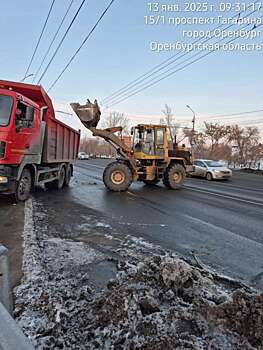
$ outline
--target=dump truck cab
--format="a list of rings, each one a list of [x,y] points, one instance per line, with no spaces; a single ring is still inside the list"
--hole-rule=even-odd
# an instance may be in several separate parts
[[[32,141],[37,139],[40,131],[41,124],[39,107],[31,100],[15,92],[1,89],[0,90],[0,165],[9,164],[17,165],[21,163],[21,158],[27,153],[29,153],[29,149],[31,145],[30,155],[32,156],[38,153],[36,148],[32,147]]]

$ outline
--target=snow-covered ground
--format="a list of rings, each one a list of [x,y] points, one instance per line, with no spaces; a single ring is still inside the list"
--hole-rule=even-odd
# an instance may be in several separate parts
[[[263,349],[263,294],[259,294],[240,284],[218,275],[202,266],[195,267],[145,240],[125,234],[117,234],[106,220],[86,216],[78,226],[68,228],[72,233],[72,238],[68,237],[66,233],[51,229],[48,224],[49,218],[45,207],[31,199],[26,204],[25,212],[23,280],[14,292],[16,297],[15,316],[25,333],[31,340],[37,349],[98,349],[102,350],[119,349],[157,350],[182,349],[231,349],[236,350]],[[96,283],[101,268],[104,283],[100,289]],[[84,231],[87,236],[81,240]]]

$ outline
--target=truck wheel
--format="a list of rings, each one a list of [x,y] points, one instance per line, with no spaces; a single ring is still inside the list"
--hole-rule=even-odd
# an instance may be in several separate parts
[[[163,182],[165,186],[169,188],[174,190],[179,189],[181,188],[183,183],[186,176],[186,173],[185,169],[182,165],[178,164],[174,164],[168,168],[164,174]]]
[[[65,180],[66,174],[65,167],[63,166],[60,171],[59,174],[59,178],[57,180],[50,182],[49,182],[45,184],[46,188],[51,189],[61,190],[63,188]]]
[[[157,178],[156,178],[152,180],[143,180],[143,182],[147,185],[155,185],[159,183],[161,181]]]
[[[29,198],[31,190],[32,184],[32,177],[30,172],[28,169],[24,169],[18,182],[17,183],[16,191],[15,196],[16,201],[20,202],[21,201],[25,201]]]
[[[68,166],[66,171],[65,178],[64,186],[68,187],[71,179],[72,174],[72,170],[70,166]]]
[[[103,175],[103,181],[106,187],[111,191],[116,192],[120,192],[127,191],[132,182],[132,173],[130,169],[126,164],[118,162],[113,162],[108,165],[105,169]]]

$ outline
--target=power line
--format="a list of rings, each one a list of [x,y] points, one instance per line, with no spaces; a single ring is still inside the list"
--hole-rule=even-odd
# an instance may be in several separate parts
[[[33,81],[33,83],[39,73],[48,55],[55,40],[56,39],[59,32],[70,10],[74,2],[74,0],[71,0],[67,9],[57,30],[46,52],[38,68],[36,73],[35,74]]]
[[[82,48],[88,40],[99,24],[110,8],[114,2],[116,0],[111,0],[109,4],[103,12],[91,30],[85,38],[78,49],[76,51],[69,61],[63,69],[62,71],[56,79],[49,88],[48,91],[49,92],[55,85],[60,79],[64,73],[68,68],[70,65],[74,60]]]
[[[177,67],[190,60],[200,55],[204,51],[200,51],[190,57],[185,59],[184,61],[180,62],[174,66],[158,75],[149,80],[144,83],[141,83],[133,89],[125,93],[120,94],[120,96],[116,96],[111,102],[110,100],[110,105],[114,105],[120,98],[122,98],[135,91],[139,88],[145,86],[145,84],[149,84],[149,83],[154,81],[157,79],[162,77],[163,75],[168,73],[172,71]],[[193,49],[188,52],[180,56],[179,59],[185,57],[183,56],[187,56]],[[212,37],[208,39],[206,39],[203,43],[203,44],[212,39],[214,38]],[[232,26],[232,25],[226,28],[227,29]],[[225,39],[224,37],[221,41]]]
[[[40,35],[34,50],[33,54],[31,58],[28,66],[26,70],[25,76],[27,76],[30,68],[34,59],[35,56],[40,43],[46,27],[52,11],[54,4],[56,0],[53,0],[49,9],[48,15],[47,16],[43,27]]]
[[[161,81],[173,75],[191,65],[197,62],[216,51],[216,49],[214,49],[198,58],[193,61],[170,73],[163,76],[159,79],[152,82],[151,84],[147,83],[148,85],[145,86],[129,94],[125,94],[122,98],[114,102],[109,106],[107,107],[111,107],[122,102],[135,95],[147,89]],[[225,43],[227,45],[236,40],[241,36],[238,36]],[[249,31],[251,31],[261,26],[262,24],[258,26],[254,25],[252,29]],[[217,44],[226,39],[224,38],[215,43],[216,44]],[[191,57],[190,59],[191,59],[200,54],[200,52]],[[247,24],[246,26],[241,28],[241,30],[245,28],[251,24]],[[189,59],[184,60],[188,62]],[[185,62],[183,62],[178,65],[180,65]]]
[[[147,79],[148,81],[142,84],[140,82],[139,86],[136,87],[130,91],[127,91],[127,93],[121,93],[120,96],[116,96],[110,103],[111,106],[118,102],[119,99],[122,98],[126,97],[127,95],[132,93],[138,89],[139,88],[145,86],[145,84],[150,84],[148,83],[152,82],[157,79],[162,77],[163,75],[168,73],[174,70],[174,68],[175,68],[192,59],[202,54],[202,51],[201,51],[186,59],[184,61],[179,63],[162,73],[149,80]],[[193,49],[179,57],[179,59],[191,53],[191,52]],[[206,39],[203,43],[203,44],[209,41],[214,38],[214,34],[211,38]],[[235,25],[236,24],[233,24],[224,29],[226,30]],[[253,13],[256,11],[254,11],[244,17],[242,18],[245,18],[249,16]],[[218,43],[225,39],[225,37],[218,42],[216,43]]]
[[[230,114],[226,114],[216,115],[209,117],[209,119],[212,118],[221,118],[228,117],[237,116],[241,116],[245,115],[258,113],[263,112],[263,108],[262,110],[258,110],[250,111],[243,112]],[[229,119],[227,118],[226,118],[224,119]]]
[[[102,103],[108,103],[112,100],[115,100],[117,96],[122,95],[128,90],[137,85],[148,79],[152,76],[156,74],[172,64],[173,63],[186,55],[192,51],[194,50],[192,49],[191,49],[179,57],[176,57],[182,52],[179,52],[169,58],[165,60],[161,63],[154,67],[150,70],[136,79],[126,85],[112,94],[108,96],[102,100]],[[231,20],[232,20],[237,17],[239,21],[242,13],[247,11],[251,6],[251,4],[246,10],[242,11],[236,15],[231,18]],[[192,43],[192,46],[196,44],[204,38],[199,38]],[[220,24],[220,25],[214,28],[214,31],[224,26],[224,24]],[[254,10],[246,16],[242,18],[245,18],[249,16],[258,10]],[[228,26],[225,30],[229,28],[236,24],[231,24],[233,25]],[[204,41],[203,44],[208,41],[212,39],[212,38],[209,39]],[[172,61],[169,63],[167,62]]]
[[[72,20],[67,29],[61,40],[58,45],[54,53],[46,67],[43,72],[39,80],[38,79],[38,83],[39,85],[41,81],[45,75],[50,66],[57,54],[60,48],[69,32],[71,28],[78,16],[78,15],[86,0],[83,0],[80,5]]]

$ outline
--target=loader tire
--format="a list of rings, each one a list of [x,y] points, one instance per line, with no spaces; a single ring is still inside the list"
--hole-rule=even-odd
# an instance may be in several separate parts
[[[113,162],[108,165],[105,169],[103,175],[103,181],[108,190],[115,192],[122,192],[127,191],[130,186],[132,182],[132,173],[130,168],[124,163],[117,162]]]
[[[161,181],[157,178],[156,178],[152,180],[143,180],[143,182],[147,185],[148,185],[152,186],[157,184]]]
[[[17,183],[15,195],[15,201],[18,202],[23,202],[27,200],[30,196],[32,185],[32,176],[29,170],[28,169],[24,169],[22,173],[18,182]]]
[[[164,174],[163,182],[165,186],[173,190],[176,190],[181,188],[183,183],[186,176],[186,172],[184,167],[180,164],[176,164],[169,166],[165,173]]]

